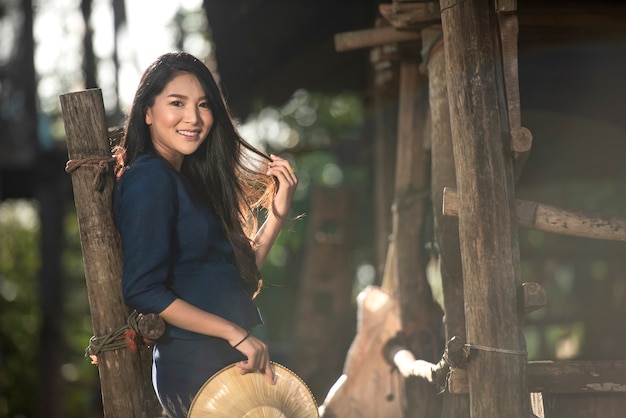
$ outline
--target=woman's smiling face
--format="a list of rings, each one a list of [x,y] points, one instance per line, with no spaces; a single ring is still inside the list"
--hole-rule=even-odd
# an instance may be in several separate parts
[[[155,96],[153,105],[146,109],[145,122],[149,125],[152,140],[155,149],[175,170],[180,170],[184,156],[189,155],[196,151],[206,138],[213,124],[213,115],[205,93],[197,77],[190,73],[180,73],[170,80],[161,93]]]

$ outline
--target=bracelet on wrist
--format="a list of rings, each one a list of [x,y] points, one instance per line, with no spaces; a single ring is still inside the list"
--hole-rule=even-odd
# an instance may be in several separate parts
[[[233,348],[236,348],[242,343],[250,336],[252,331],[250,329],[246,334],[239,342],[234,345],[233,344]]]

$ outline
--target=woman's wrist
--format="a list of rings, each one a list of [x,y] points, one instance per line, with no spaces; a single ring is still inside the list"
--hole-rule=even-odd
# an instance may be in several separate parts
[[[242,343],[250,336],[252,331],[250,329],[238,342],[231,346],[234,348],[236,348]]]

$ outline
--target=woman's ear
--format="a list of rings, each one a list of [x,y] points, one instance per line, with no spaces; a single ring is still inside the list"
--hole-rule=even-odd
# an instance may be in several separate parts
[[[145,109],[145,122],[149,127],[152,123],[152,121],[151,110],[149,107]]]

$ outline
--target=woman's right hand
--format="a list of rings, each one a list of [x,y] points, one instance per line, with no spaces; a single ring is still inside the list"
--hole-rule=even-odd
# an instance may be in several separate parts
[[[271,383],[274,384],[274,372],[270,364],[269,352],[268,347],[265,343],[239,326],[218,316],[200,309],[181,299],[177,299],[161,312],[160,316],[167,322],[175,326],[194,332],[225,339],[231,346],[235,346],[248,359],[235,364],[241,369],[242,374],[258,372],[266,374]]]
[[[266,343],[251,334],[246,337],[246,335],[242,335],[236,348],[248,358],[235,364],[241,369],[241,374],[260,372],[265,374],[269,380],[270,384],[275,384],[275,380],[274,371],[270,363],[269,349]]]

